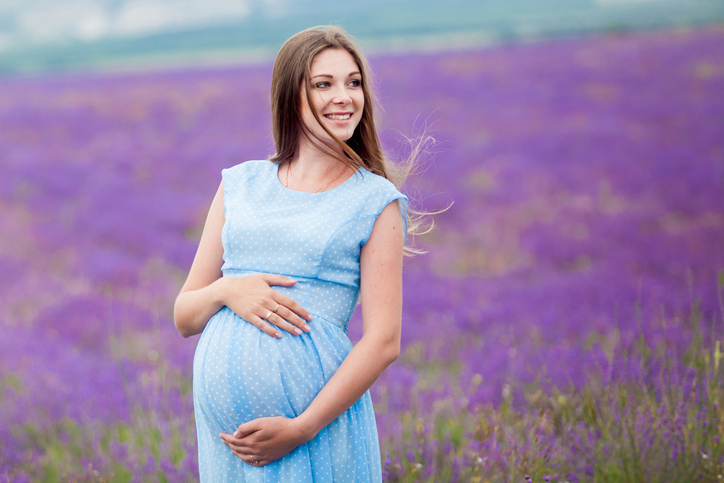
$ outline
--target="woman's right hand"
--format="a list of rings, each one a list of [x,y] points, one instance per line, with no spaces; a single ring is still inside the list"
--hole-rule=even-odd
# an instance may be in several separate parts
[[[311,314],[299,304],[292,299],[271,288],[274,285],[290,287],[297,282],[281,275],[267,274],[257,274],[243,277],[223,277],[217,280],[223,293],[222,298],[224,304],[240,317],[257,327],[264,332],[276,338],[281,338],[281,334],[276,328],[285,330],[290,333],[297,335],[311,330],[307,322],[312,320]]]

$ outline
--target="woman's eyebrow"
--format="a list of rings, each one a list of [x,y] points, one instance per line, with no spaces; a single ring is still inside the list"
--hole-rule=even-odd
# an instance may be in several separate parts
[[[327,74],[319,74],[311,77],[313,78],[322,77],[333,78],[333,75]],[[356,75],[360,75],[360,73],[359,71],[356,71],[349,73],[348,76],[349,77]]]

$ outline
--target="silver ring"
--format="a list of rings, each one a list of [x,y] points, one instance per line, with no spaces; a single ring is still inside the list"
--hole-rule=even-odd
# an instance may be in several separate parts
[[[274,313],[276,313],[280,305],[281,304],[277,304],[275,308],[273,310]]]
[[[269,311],[267,315],[264,318],[264,319],[269,320],[269,318],[273,313],[273,311]]]

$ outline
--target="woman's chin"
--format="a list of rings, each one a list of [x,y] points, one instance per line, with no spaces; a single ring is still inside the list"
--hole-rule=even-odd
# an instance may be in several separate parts
[[[345,142],[347,142],[352,136],[354,132],[354,130],[350,131],[349,129],[344,129],[346,130],[342,130],[335,132],[333,129],[332,131],[339,139]]]

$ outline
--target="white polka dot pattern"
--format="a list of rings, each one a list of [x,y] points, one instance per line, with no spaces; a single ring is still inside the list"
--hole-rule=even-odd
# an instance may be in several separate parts
[[[346,335],[347,324],[359,297],[360,275],[360,250],[370,236],[376,217],[392,201],[397,200],[405,229],[407,200],[388,180],[362,169],[338,187],[321,193],[305,193],[286,189],[277,178],[278,165],[267,161],[249,161],[223,171],[225,224],[223,230],[224,263],[222,269],[224,276],[241,277],[260,272],[282,274],[298,281],[293,287],[273,287],[298,302],[313,314],[312,331],[298,336],[282,331],[282,339],[272,338],[225,307],[210,319],[198,344],[194,360],[194,400],[199,446],[199,468],[202,482],[312,482],[316,483],[381,481],[380,451],[373,409],[369,392],[310,441],[279,460],[263,467],[254,467],[238,459],[217,435],[221,432],[232,433],[240,424],[259,417],[278,416],[294,417],[302,413],[337,369],[353,346]]]

